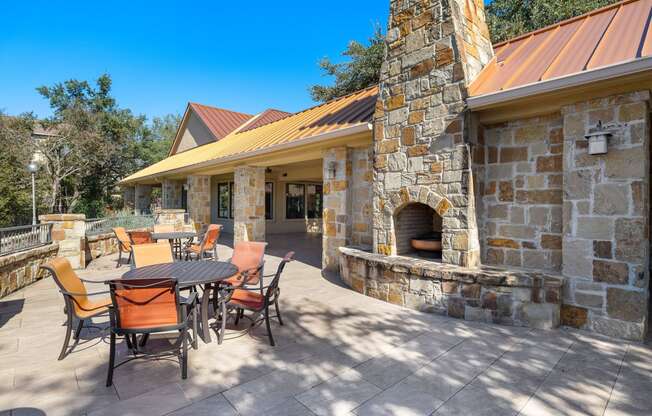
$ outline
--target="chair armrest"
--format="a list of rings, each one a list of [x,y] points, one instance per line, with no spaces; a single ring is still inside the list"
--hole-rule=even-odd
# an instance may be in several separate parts
[[[78,279],[82,281],[82,282],[96,284],[104,284],[105,282],[104,280],[100,281],[96,281],[80,278]]]
[[[108,294],[111,292],[109,291],[92,292],[86,293],[80,293],[70,292],[60,289],[59,290],[60,292],[65,295],[74,296],[91,296],[103,294]]]

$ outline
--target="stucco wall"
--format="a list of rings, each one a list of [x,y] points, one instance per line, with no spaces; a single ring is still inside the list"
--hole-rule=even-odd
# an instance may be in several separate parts
[[[198,116],[191,112],[186,122],[184,134],[181,138],[176,152],[178,153],[199,146],[213,142],[215,139],[213,135],[199,118]]]

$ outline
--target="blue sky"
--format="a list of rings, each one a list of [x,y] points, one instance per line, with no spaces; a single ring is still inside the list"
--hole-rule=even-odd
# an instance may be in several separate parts
[[[35,91],[35,87],[73,78],[92,80],[105,71],[113,77],[115,95],[120,105],[150,117],[183,112],[186,102],[193,101],[254,114],[271,106],[292,112],[313,105],[307,90],[310,85],[324,81],[316,62],[323,56],[337,58],[350,39],[365,40],[372,34],[374,22],[386,25],[389,0],[330,0],[326,3],[301,0],[254,0],[246,2],[206,1],[185,2],[179,1],[30,1],[6,2],[0,15],[0,109],[11,115],[31,110],[41,117],[51,114],[48,105]]]

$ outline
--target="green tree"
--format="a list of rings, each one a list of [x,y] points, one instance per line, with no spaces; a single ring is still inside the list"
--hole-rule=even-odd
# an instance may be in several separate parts
[[[383,61],[385,44],[384,37],[379,25],[376,25],[373,36],[368,41],[368,45],[355,41],[349,42],[347,49],[341,54],[349,60],[341,63],[333,63],[327,56],[318,63],[324,76],[334,77],[334,85],[315,85],[310,88],[310,92],[314,101],[323,102],[378,84],[381,66]]]
[[[44,157],[43,169],[49,182],[48,192],[45,196],[49,212],[83,212],[90,216],[101,215],[105,206],[111,203],[115,185],[118,179],[137,168],[138,140],[150,134],[143,116],[134,116],[130,110],[120,108],[111,94],[111,77],[105,74],[98,78],[93,86],[86,81],[70,80],[49,87],[45,86],[36,89],[49,102],[54,115],[40,123],[47,128],[56,131],[56,135],[32,141],[34,149]]]
[[[615,3],[621,0],[493,0],[486,7],[489,28],[494,43],[501,42],[523,34],[587,12],[609,4]]]
[[[155,117],[152,121],[150,128],[150,134],[143,137],[139,145],[138,156],[139,154],[139,162],[142,167],[148,166],[157,162],[167,157],[182,117],[178,114],[169,114],[163,117]]]

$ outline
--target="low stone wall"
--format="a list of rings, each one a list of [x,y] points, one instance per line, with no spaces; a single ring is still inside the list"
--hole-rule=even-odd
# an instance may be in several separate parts
[[[57,256],[60,244],[54,243],[49,245],[40,247],[0,257],[0,298],[1,298],[44,277],[46,275],[38,270],[40,266],[51,259]]]
[[[469,320],[546,329],[558,327],[560,320],[562,277],[533,271],[509,270],[492,267],[484,267],[472,269],[415,258],[375,254],[354,248],[340,247],[340,273],[342,280],[354,290],[371,297],[414,309]]]
[[[118,251],[118,241],[113,232],[90,236],[86,236],[85,249],[86,263],[97,258],[115,253]]]

